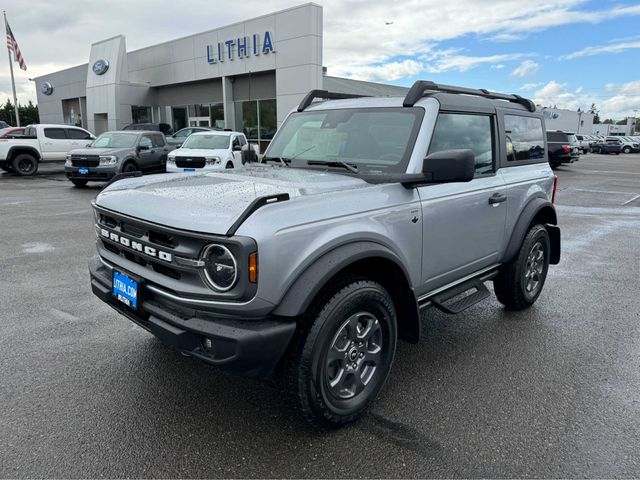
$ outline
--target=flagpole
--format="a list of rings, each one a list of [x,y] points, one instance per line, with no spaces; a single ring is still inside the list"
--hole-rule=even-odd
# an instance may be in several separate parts
[[[11,56],[11,50],[7,47],[10,68],[11,80],[13,94],[15,114],[16,120],[16,127],[20,127],[20,122],[15,85],[13,68],[13,64]],[[5,24],[5,30],[7,36],[8,34],[6,13],[3,9],[3,13]]]

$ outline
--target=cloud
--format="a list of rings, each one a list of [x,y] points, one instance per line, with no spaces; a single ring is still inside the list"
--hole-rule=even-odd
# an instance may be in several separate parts
[[[520,88],[520,90],[525,91],[529,91],[534,90],[537,88],[538,88],[545,84],[541,82],[537,82],[533,83],[527,83],[523,85]]]
[[[431,65],[426,66],[426,71],[433,73],[441,73],[451,71],[465,72],[484,64],[499,64],[503,62],[521,58],[523,54],[518,53],[516,54],[505,54],[486,56],[469,56],[460,54],[452,55],[438,56]]]
[[[536,104],[547,106],[555,105],[559,108],[588,110],[594,102],[600,112],[600,118],[622,119],[628,116],[635,116],[634,110],[640,110],[640,80],[621,84],[607,84],[604,90],[612,96],[594,95],[580,87],[573,90],[568,89],[568,85],[551,80],[532,95]]]
[[[530,76],[536,73],[539,69],[539,64],[531,60],[524,60],[521,64],[512,71],[510,75],[512,77],[518,78],[522,78]]]
[[[640,41],[633,41],[629,42],[623,42],[610,44],[599,46],[591,46],[562,57],[564,59],[572,59],[608,53],[619,53],[626,50],[633,49],[640,49]]]
[[[399,62],[390,62],[378,65],[368,66],[359,66],[347,71],[340,71],[338,68],[335,73],[339,75],[344,75],[354,79],[372,81],[390,81],[414,76],[422,72],[424,68],[422,63],[412,60],[407,59]]]

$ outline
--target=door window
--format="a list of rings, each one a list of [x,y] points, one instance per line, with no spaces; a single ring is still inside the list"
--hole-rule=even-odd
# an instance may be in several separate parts
[[[440,113],[434,130],[430,145],[429,154],[441,151],[457,149],[471,149],[475,156],[475,171],[476,175],[488,174],[493,172],[493,166],[494,156],[492,118],[487,115]]]
[[[44,132],[45,137],[52,139],[67,139],[67,136],[64,128],[46,128],[45,127]]]
[[[504,115],[507,161],[520,161],[543,160],[545,156],[544,135],[542,125],[542,120],[538,118],[514,115]],[[552,135],[556,132],[549,132],[548,140],[552,141]]]
[[[67,134],[70,139],[87,140],[91,139],[91,135],[87,132],[83,130],[75,129],[67,129]]]
[[[159,134],[155,134],[151,136],[153,145],[155,147],[162,147],[166,144],[165,143],[163,136]]]
[[[151,149],[153,147],[153,143],[151,139],[147,136],[142,136],[139,143],[139,146],[144,147],[148,147],[146,148]]]

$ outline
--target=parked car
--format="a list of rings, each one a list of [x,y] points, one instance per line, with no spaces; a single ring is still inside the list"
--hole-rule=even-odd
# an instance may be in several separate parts
[[[571,132],[555,131],[546,131],[549,162],[552,168],[556,168],[562,164],[569,164],[579,160],[581,148],[575,135]]]
[[[295,408],[315,427],[332,428],[354,421],[366,411],[381,390],[392,368],[398,338],[417,343],[421,337],[421,312],[432,307],[453,315],[490,296],[485,283],[492,281],[497,299],[513,311],[531,307],[542,291],[550,264],[560,262],[560,235],[554,203],[557,178],[550,169],[545,149],[544,119],[533,102],[522,97],[418,81],[404,97],[360,98],[312,90],[283,122],[260,163],[247,165],[241,170],[221,170],[203,175],[171,175],[118,180],[105,188],[94,200],[97,256],[90,260],[91,289],[100,300],[181,352],[221,368],[255,376],[274,373]],[[508,155],[500,155],[509,144]]]
[[[184,142],[192,133],[199,132],[205,132],[215,130],[207,127],[187,127],[179,130],[173,134],[165,138],[168,144],[180,147]]]
[[[26,130],[22,127],[6,127],[8,128],[4,128],[0,129],[0,138],[14,138],[19,136],[20,137],[24,136],[24,130]]]
[[[64,161],[68,152],[73,149],[85,146],[95,139],[91,133],[81,128],[66,125],[44,124],[35,124],[26,126],[22,136],[0,138],[0,169],[13,172],[22,176],[34,175],[38,169],[39,163],[45,162]]]
[[[207,131],[192,133],[182,146],[168,154],[166,172],[189,172],[224,169],[239,168],[243,165],[242,158],[242,151],[250,147],[244,134],[239,132],[221,131]],[[251,146],[257,154],[257,146]]]
[[[591,145],[595,143],[595,140],[589,135],[576,134],[576,138],[580,146],[581,151],[585,154],[589,152],[590,152]]]
[[[598,153],[603,154],[609,154],[613,153],[617,155],[621,153],[623,149],[623,142],[619,137],[613,136],[612,137],[608,137],[603,141],[599,142],[596,146]]]
[[[136,123],[135,124],[131,124],[124,126],[123,130],[151,131],[157,131],[162,132],[165,136],[173,134],[172,128],[169,124],[165,123]]]
[[[625,153],[636,153],[640,152],[640,143],[632,138],[627,136],[622,136],[621,138],[623,145],[621,150]]]
[[[166,144],[164,135],[160,132],[132,131],[114,131],[102,133],[89,147],[73,150],[66,156],[65,172],[68,179],[77,187],[84,187],[88,181],[108,181],[120,173],[140,171],[146,173],[164,172],[168,153],[175,147]]]
[[[4,121],[1,121],[0,119],[0,129],[4,129],[12,127],[9,124]]]

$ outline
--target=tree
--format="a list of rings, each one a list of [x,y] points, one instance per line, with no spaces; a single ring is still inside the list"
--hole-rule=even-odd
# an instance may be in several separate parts
[[[606,124],[613,124],[615,123],[613,119],[606,119],[601,123]]]
[[[589,111],[594,114],[593,122],[594,124],[598,124],[602,122],[601,121],[599,115],[599,111],[597,108],[595,103],[592,103],[591,107]]]
[[[627,120],[625,119],[619,121],[618,122],[617,120],[616,125],[625,125],[627,124]]]
[[[22,126],[35,123],[39,123],[39,117],[38,106],[29,101],[27,105],[20,105],[19,108],[20,123]],[[14,106],[8,98],[4,105],[0,109],[0,120],[4,121],[10,125],[15,125],[15,110]]]

